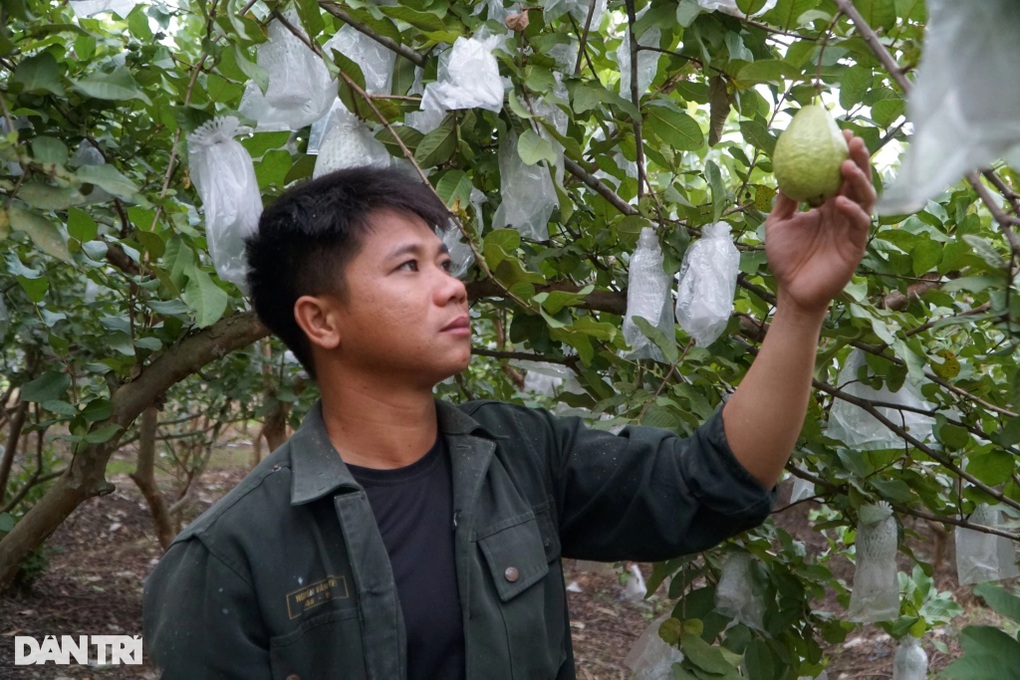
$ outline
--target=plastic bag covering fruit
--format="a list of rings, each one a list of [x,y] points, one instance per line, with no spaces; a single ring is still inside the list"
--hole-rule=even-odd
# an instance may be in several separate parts
[[[669,339],[673,337],[670,292],[671,276],[663,270],[663,255],[654,229],[645,226],[641,231],[636,249],[630,259],[628,275],[627,306],[622,326],[623,334],[632,351],[627,356],[635,358],[650,358],[661,362],[665,361],[662,351],[644,334],[634,321],[634,317],[641,317],[657,328]]]
[[[643,96],[648,90],[655,76],[662,53],[652,50],[640,50],[638,54],[637,75],[637,87],[639,96]],[[616,56],[620,71],[620,95],[629,101],[631,97],[631,65],[630,32],[624,24],[623,31],[623,39]],[[642,34],[637,37],[638,45],[646,47],[658,47],[662,31],[655,27],[648,29]],[[647,7],[635,14],[639,20],[647,10]]]
[[[420,110],[405,113],[404,124],[413,128],[424,134],[426,134],[439,127],[446,115],[446,111],[436,98],[434,93],[430,91],[426,92],[423,82],[423,69],[415,67],[414,80],[409,94],[416,95],[422,95]],[[448,53],[444,53],[440,58],[440,64],[445,57],[448,61]]]
[[[876,418],[859,406],[837,398],[830,411],[826,434],[830,437],[841,441],[851,448],[867,450],[902,447],[904,443],[900,437]],[[868,400],[890,404],[897,404],[911,409],[932,410],[935,406],[923,401],[918,387],[906,381],[896,393],[883,386],[877,389],[861,381],[861,370],[871,379],[875,373],[867,367],[864,352],[855,349],[848,357],[847,361],[838,378],[838,388],[848,395]],[[920,441],[925,441],[931,437],[934,418],[911,410],[902,410],[886,406],[877,406],[876,410],[891,422],[906,429],[911,436]]]
[[[451,275],[457,278],[463,278],[475,261],[474,254],[470,246],[466,241],[460,228],[455,224],[451,223],[450,227],[443,233],[442,240],[448,249],[451,260],[451,266],[450,271]]]
[[[390,167],[392,158],[385,146],[374,137],[368,125],[341,106],[335,113],[332,125],[326,132],[319,149],[313,172],[313,177],[319,177],[330,172],[344,168],[359,166]]]
[[[716,340],[725,329],[732,311],[736,281],[739,270],[739,254],[730,236],[730,226],[724,222],[718,222],[705,228],[701,239],[690,246],[684,256],[680,272],[675,313],[678,323],[695,341],[698,346],[706,347]]]
[[[790,502],[791,504],[812,498],[817,495],[815,484],[800,477],[794,477],[791,491]]]
[[[548,222],[557,203],[557,197],[550,173],[544,162],[534,165],[526,165],[517,152],[518,139],[516,134],[509,134],[500,144],[498,159],[500,174],[500,192],[502,200],[493,217],[493,228],[513,227],[525,238],[536,241],[544,241],[549,239]]]
[[[122,18],[126,18],[138,3],[136,0],[71,0],[70,5],[78,19],[87,18],[106,12],[111,12],[118,15]]]
[[[546,0],[543,11],[544,18],[547,23],[569,13],[579,25],[583,27],[588,19],[591,3],[587,0]],[[607,0],[595,0],[589,29],[596,32],[601,25],[601,21],[607,6]]]
[[[900,643],[894,658],[893,680],[927,680],[927,674],[928,658],[918,639],[909,635]]]
[[[823,106],[809,105],[801,108],[777,141],[773,155],[773,169],[780,190],[791,198],[817,206],[837,193],[842,183],[841,163],[849,157],[848,145],[841,131]]]
[[[268,73],[269,85],[264,95],[254,81],[249,81],[239,107],[241,114],[255,121],[260,129],[298,129],[310,124],[325,115],[336,98],[337,88],[322,60],[313,52],[279,20],[274,20],[269,25],[267,42],[258,47],[257,62]],[[289,10],[284,16],[293,27],[301,26],[295,12]]]
[[[707,11],[721,11],[739,17],[744,17],[745,13],[741,11],[737,5],[736,0],[698,0],[698,5],[703,9]],[[767,0],[760,10],[750,16],[758,16],[772,9],[777,4],[778,0]]]
[[[322,46],[327,59],[331,59],[334,50],[344,55],[360,67],[365,79],[365,91],[371,94],[391,94],[392,77],[396,56],[395,52],[358,31],[349,25],[345,25]]]
[[[219,277],[246,291],[245,276],[247,268],[244,256],[244,239],[255,232],[262,209],[262,202],[251,158],[245,148],[233,137],[248,130],[239,126],[238,119],[232,116],[213,118],[188,136],[188,148],[190,160],[190,175],[201,197],[204,208],[208,248]]]
[[[853,581],[853,588],[847,615],[848,620],[858,622],[874,622],[891,620],[899,615],[899,596],[896,561],[897,541],[897,523],[888,503],[880,502],[876,504],[865,505],[860,508],[856,539],[856,566]]]
[[[677,647],[667,644],[658,633],[662,624],[670,617],[666,615],[654,620],[639,637],[626,656],[623,662],[625,666],[635,673],[635,680],[672,680],[673,676],[672,668],[673,664],[682,662],[684,658],[682,653]]]
[[[1010,539],[980,531],[961,527],[956,529],[955,538],[958,581],[960,585],[1011,578],[1020,575],[1016,562],[1015,546]],[[994,528],[1003,526],[1002,512],[997,508],[982,503],[976,507],[969,519],[970,523]]]
[[[895,180],[887,187],[876,208],[880,214],[900,214],[914,212],[968,172],[984,167],[1001,158],[1009,161],[1015,170],[1020,170],[1020,82],[1012,68],[1020,59],[1020,43],[1015,34],[1020,22],[1020,4],[1013,0],[990,0],[974,3],[951,0],[927,0],[928,19],[923,51],[915,83],[908,97],[907,118],[913,125],[914,131]]]
[[[426,85],[421,108],[426,108],[426,97],[445,110],[480,108],[499,113],[503,106],[504,88],[497,61],[491,52],[504,38],[500,36],[490,36],[484,39],[460,37],[455,42],[445,65],[440,61],[436,82]]]
[[[715,609],[720,613],[731,618],[737,623],[741,623],[753,629],[763,630],[764,602],[756,586],[753,571],[753,556],[746,552],[733,552],[728,555],[723,564],[715,595]]]

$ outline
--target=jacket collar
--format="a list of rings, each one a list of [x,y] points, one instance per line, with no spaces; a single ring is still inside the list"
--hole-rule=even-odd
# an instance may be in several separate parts
[[[300,505],[316,500],[339,490],[356,491],[361,489],[330,440],[324,424],[321,401],[317,401],[303,420],[300,427],[291,438],[289,444],[292,474],[291,493],[291,505]],[[436,399],[439,432],[451,442],[465,436],[476,434],[488,439],[494,438],[492,434],[472,418],[454,406]]]

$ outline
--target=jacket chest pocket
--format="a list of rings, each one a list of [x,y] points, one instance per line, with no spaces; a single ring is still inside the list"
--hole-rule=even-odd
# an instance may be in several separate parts
[[[270,643],[271,677],[275,680],[330,680],[341,677],[347,680],[359,680],[367,678],[364,659],[362,632],[357,609],[350,608],[319,613],[302,622],[298,629],[288,634],[271,638]]]
[[[560,546],[558,537],[547,510],[540,508],[538,513],[529,512],[498,523],[479,533],[478,543],[499,601],[498,605],[506,631],[513,677],[532,679],[555,678],[566,657],[565,632],[567,623],[562,579],[559,563]]]

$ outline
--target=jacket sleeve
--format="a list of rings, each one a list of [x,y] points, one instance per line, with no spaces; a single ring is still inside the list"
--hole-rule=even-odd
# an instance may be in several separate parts
[[[631,426],[616,434],[589,428],[578,418],[558,418],[543,410],[517,409],[522,432],[543,432],[545,437],[524,436],[530,443],[546,440],[534,453],[544,461],[558,514],[564,556],[605,561],[657,561],[707,549],[764,521],[771,509],[775,493],[763,487],[736,460],[725,438],[720,409],[685,439],[665,429]]]
[[[143,625],[145,651],[154,666],[161,670],[163,680],[195,680],[199,678],[223,680],[270,680],[271,676],[267,636],[263,630],[253,589],[238,569],[212,553],[198,537],[192,536],[171,546],[144,584]]]

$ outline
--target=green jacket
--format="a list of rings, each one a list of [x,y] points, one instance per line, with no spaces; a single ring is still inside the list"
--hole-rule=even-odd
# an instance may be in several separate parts
[[[575,678],[560,558],[654,561],[703,550],[764,520],[773,497],[740,466],[727,446],[718,412],[686,440],[662,429],[631,427],[616,435],[587,428],[579,418],[558,418],[545,411],[490,401],[457,406],[438,402],[440,433],[446,438],[452,461],[456,568],[463,615],[468,679],[529,680]],[[178,536],[145,583],[144,626],[146,651],[168,680],[227,678],[239,680],[398,680],[406,676],[404,629],[388,557],[366,496],[330,443],[317,405],[291,439]]]

